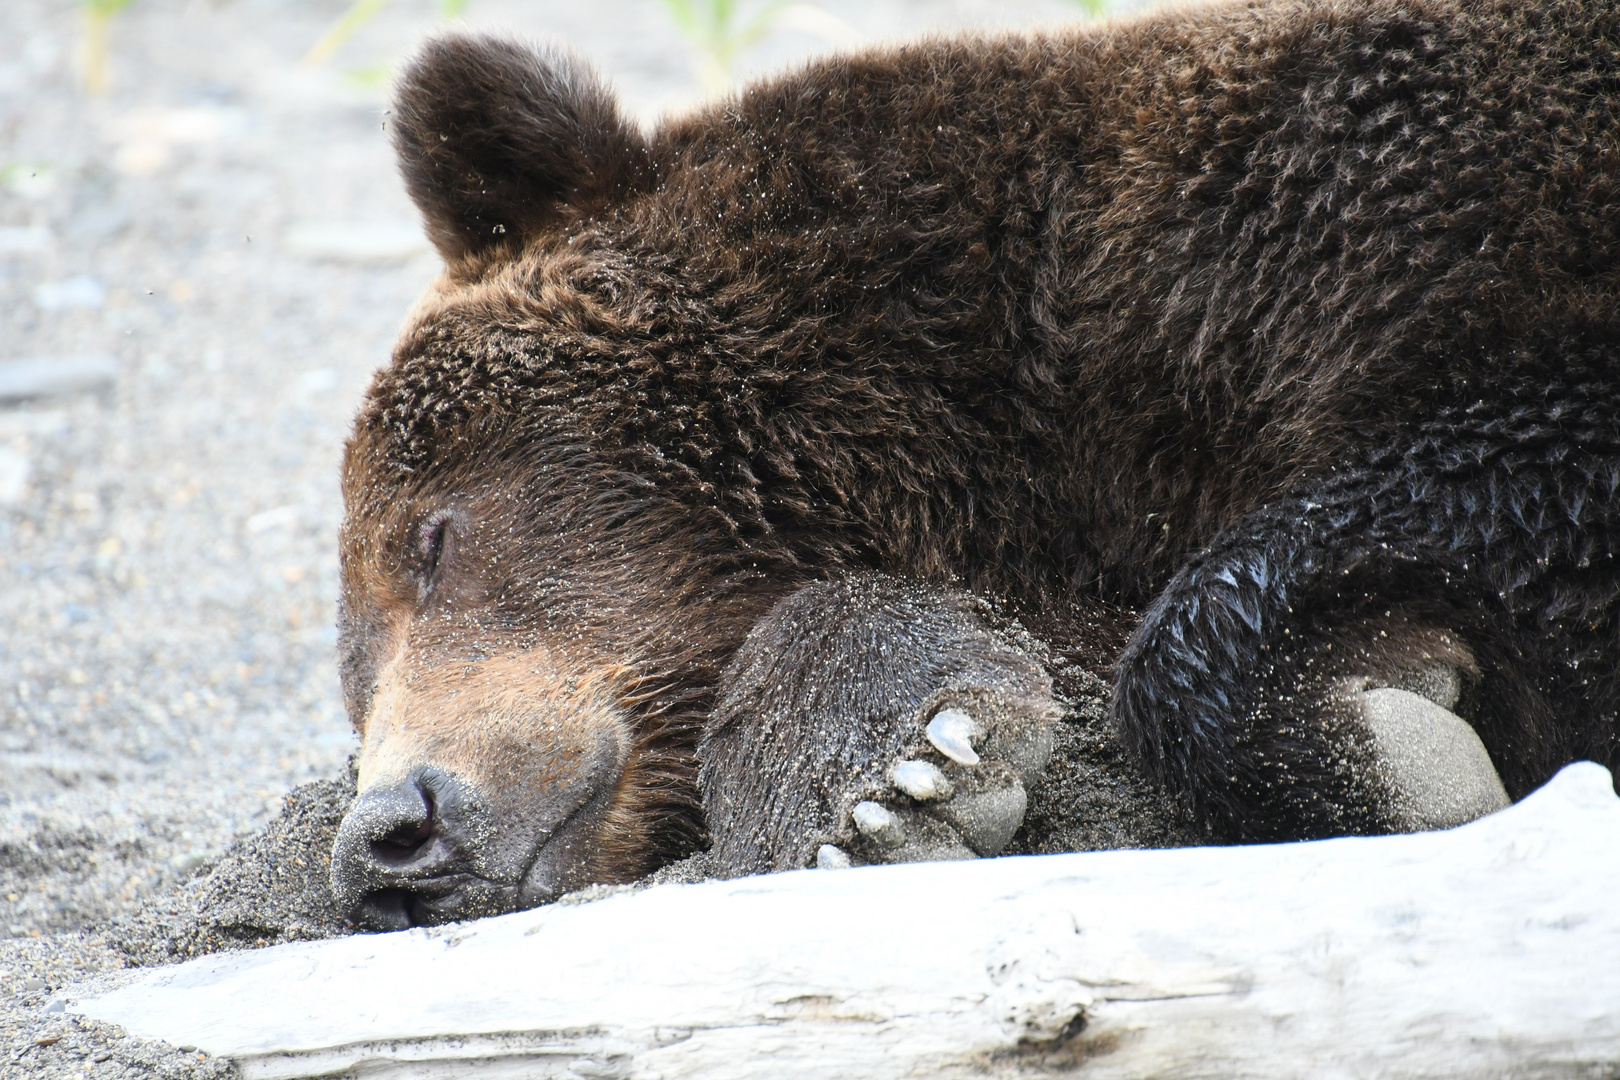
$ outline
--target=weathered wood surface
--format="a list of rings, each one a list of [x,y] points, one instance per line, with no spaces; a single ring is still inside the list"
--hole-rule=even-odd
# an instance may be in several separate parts
[[[245,1077],[694,1077],[847,1078],[1072,1075],[1091,1077],[1265,1078],[1620,1077],[1620,804],[1606,770],[1581,763],[1514,808],[1448,832],[1263,847],[1101,853],[791,874],[650,891],[447,927],[270,948],[155,970],[117,991],[69,1007],[131,1030],[236,1059]]]

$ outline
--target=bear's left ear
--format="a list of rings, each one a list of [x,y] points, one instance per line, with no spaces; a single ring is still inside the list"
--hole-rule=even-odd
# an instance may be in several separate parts
[[[429,235],[447,261],[505,242],[518,240],[575,215],[596,209],[650,184],[651,166],[647,147],[639,132],[620,117],[615,99],[584,64],[560,51],[539,52],[509,41],[483,36],[446,36],[428,43],[404,72],[397,87],[393,111],[393,139],[407,188],[425,217]]]

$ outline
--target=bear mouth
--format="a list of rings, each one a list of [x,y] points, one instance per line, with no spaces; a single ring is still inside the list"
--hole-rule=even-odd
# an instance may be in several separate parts
[[[365,894],[351,917],[357,923],[369,929],[386,932],[427,926],[506,913],[520,908],[518,886],[494,882],[471,873],[454,873],[384,888]]]
[[[612,803],[616,785],[608,782],[587,793],[556,826],[542,830],[526,845],[509,831],[491,851],[477,852],[463,841],[444,845],[455,853],[425,872],[395,871],[373,881],[350,905],[349,920],[360,927],[385,932],[504,914],[540,906],[593,881],[587,864],[592,838],[603,822]],[[467,866],[492,863],[518,863],[516,873],[489,876]],[[526,856],[511,857],[526,848]]]

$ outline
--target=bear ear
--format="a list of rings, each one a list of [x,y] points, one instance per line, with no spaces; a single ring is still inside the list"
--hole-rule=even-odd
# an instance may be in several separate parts
[[[429,42],[404,72],[397,87],[393,112],[393,139],[408,191],[425,216],[429,236],[447,261],[525,237],[650,186],[651,159],[640,133],[621,119],[614,98],[584,63],[558,50],[536,51],[507,40],[481,36],[448,36]]]

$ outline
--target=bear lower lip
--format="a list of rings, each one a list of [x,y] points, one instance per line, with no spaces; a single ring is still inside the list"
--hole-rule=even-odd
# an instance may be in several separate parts
[[[417,898],[409,906],[414,925],[426,926],[503,914],[513,911],[519,906],[516,890],[508,886],[495,889],[482,889],[470,892],[456,892],[437,898]]]
[[[410,911],[411,897],[406,891],[397,889],[386,889],[369,894],[363,898],[354,915],[354,921],[369,929],[384,932],[408,929],[414,924]]]
[[[470,874],[455,874],[442,877],[416,880],[403,887],[393,887],[376,890],[366,895],[356,909],[354,921],[371,930],[386,932],[506,913],[521,906],[518,887],[496,883]]]

